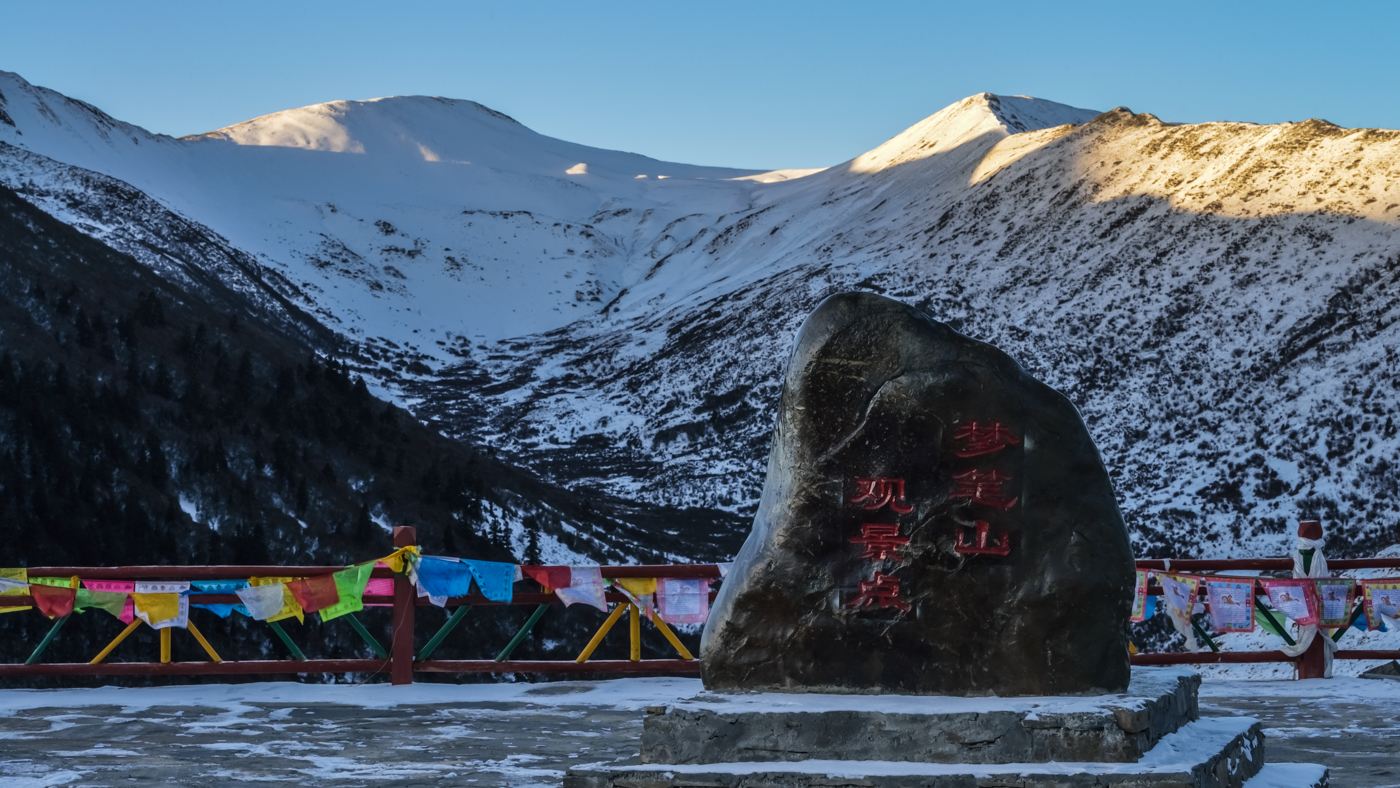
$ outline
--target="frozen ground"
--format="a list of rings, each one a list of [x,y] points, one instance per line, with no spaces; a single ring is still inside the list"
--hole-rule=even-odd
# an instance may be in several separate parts
[[[636,755],[642,709],[698,693],[700,682],[690,679],[625,679],[612,681],[529,684],[384,686],[271,683],[130,689],[0,690],[0,784],[8,786],[155,784],[218,785],[234,782],[299,785],[315,780],[341,785],[389,783],[403,785],[556,786],[567,765]],[[1207,680],[1202,690],[1203,714],[1246,714],[1265,722],[1270,761],[1314,761],[1331,766],[1334,786],[1400,786],[1400,682],[1345,678],[1310,682]]]

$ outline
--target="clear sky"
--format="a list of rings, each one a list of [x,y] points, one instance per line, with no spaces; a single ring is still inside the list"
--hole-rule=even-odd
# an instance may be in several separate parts
[[[727,0],[556,2],[264,2],[44,2],[7,3],[0,14],[0,68],[97,105],[117,117],[170,135],[200,132],[284,108],[340,98],[427,94],[478,100],[550,136],[677,161],[761,168],[827,165],[846,160],[960,97],[983,91],[1031,95],[1098,110],[1123,105],[1173,121],[1238,120],[1269,122],[1321,117],[1342,125],[1400,128],[1400,3],[1215,3],[929,2],[731,2]]]

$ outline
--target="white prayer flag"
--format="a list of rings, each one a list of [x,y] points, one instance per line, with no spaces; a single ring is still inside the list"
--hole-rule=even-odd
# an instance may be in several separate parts
[[[264,621],[275,617],[282,611],[284,603],[285,584],[279,583],[271,585],[251,586],[239,589],[235,592],[247,609],[251,617],[257,620]]]
[[[582,603],[606,612],[609,608],[606,601],[604,584],[599,566],[570,566],[570,585],[566,588],[554,589],[555,595],[567,606],[577,603]]]
[[[660,578],[658,582],[657,600],[658,612],[662,619],[672,624],[696,624],[704,622],[708,614],[709,594],[709,581],[702,578]]]

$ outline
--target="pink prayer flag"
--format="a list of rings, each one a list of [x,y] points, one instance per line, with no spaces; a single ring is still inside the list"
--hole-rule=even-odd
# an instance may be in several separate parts
[[[394,578],[373,578],[368,581],[365,590],[365,596],[381,596],[392,597],[394,593]],[[366,606],[377,607],[391,607],[393,603],[370,603],[366,602]]]
[[[87,590],[102,592],[128,594],[127,599],[121,613],[118,617],[123,623],[130,624],[135,618],[134,603],[130,595],[135,589],[135,581],[125,580],[91,580],[85,579],[80,582]]]
[[[660,578],[658,582],[656,596],[658,613],[662,620],[674,624],[702,624],[707,618],[709,606],[709,580],[702,578]]]

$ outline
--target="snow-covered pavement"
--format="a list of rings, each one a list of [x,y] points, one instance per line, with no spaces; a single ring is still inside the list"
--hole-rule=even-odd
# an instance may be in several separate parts
[[[237,781],[304,785],[309,779],[349,785],[376,783],[502,786],[557,786],[567,765],[636,755],[643,708],[690,696],[701,689],[695,679],[621,679],[612,681],[523,684],[312,685],[284,683],[50,690],[0,690],[0,784],[12,786],[147,784],[219,785]],[[1400,682],[1343,678],[1325,682],[1207,680],[1200,693],[1203,714],[1247,714],[1265,723],[1270,761],[1314,761],[1331,766],[1334,786],[1400,786]]]

